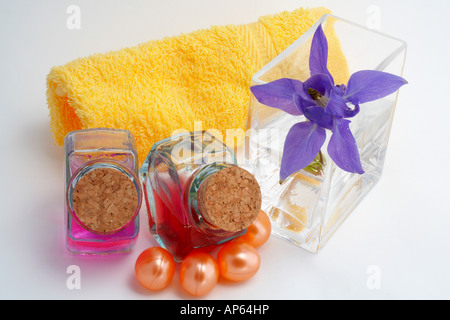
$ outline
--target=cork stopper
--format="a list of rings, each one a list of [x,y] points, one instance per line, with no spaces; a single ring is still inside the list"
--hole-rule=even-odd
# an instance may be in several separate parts
[[[90,171],[79,180],[74,189],[72,197],[74,211],[79,220],[92,231],[97,233],[106,234],[120,229],[133,219],[138,205],[138,192],[134,184],[127,175],[115,169],[109,168],[99,168]]]
[[[262,200],[260,187],[253,175],[247,171],[237,166],[233,166],[219,171],[213,174],[201,183],[198,193],[198,206],[204,219],[211,224],[221,229],[232,232],[240,231],[248,227],[256,218],[261,208],[261,202]]]

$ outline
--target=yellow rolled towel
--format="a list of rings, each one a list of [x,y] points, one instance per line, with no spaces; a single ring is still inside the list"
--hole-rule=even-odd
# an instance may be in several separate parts
[[[195,121],[201,121],[202,129],[216,129],[224,132],[228,129],[245,128],[251,76],[290,45],[315,23],[322,15],[330,11],[325,8],[302,9],[261,17],[257,22],[245,25],[214,26],[209,29],[147,42],[133,47],[103,54],[97,54],[72,61],[63,66],[53,67],[47,78],[47,96],[50,115],[50,124],[56,144],[61,145],[68,131],[98,127],[129,129],[135,135],[140,164],[144,160],[153,143],[169,136],[177,129],[193,130]]]

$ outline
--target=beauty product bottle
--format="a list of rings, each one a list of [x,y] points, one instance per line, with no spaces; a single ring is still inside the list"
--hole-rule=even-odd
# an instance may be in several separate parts
[[[114,129],[97,128],[70,132],[65,138],[66,215],[65,213],[66,246],[69,251],[80,254],[105,254],[125,252],[131,250],[137,238],[139,231],[139,219],[138,215],[142,200],[142,193],[138,176],[138,159],[133,135],[129,131]]]
[[[188,132],[155,143],[140,170],[140,176],[143,186],[147,208],[150,232],[158,242],[172,254],[175,260],[180,261],[190,252],[194,249],[210,250],[221,244],[245,233],[248,227],[255,219],[261,209],[261,193],[260,188],[253,175],[236,165],[236,160],[233,151],[207,132]]]

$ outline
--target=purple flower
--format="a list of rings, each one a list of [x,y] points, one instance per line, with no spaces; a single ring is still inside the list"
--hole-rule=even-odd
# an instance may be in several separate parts
[[[343,170],[353,173],[364,174],[355,140],[349,128],[350,121],[345,118],[352,118],[360,112],[360,104],[382,98],[395,92],[403,85],[408,82],[402,78],[385,72],[369,70],[359,71],[351,75],[347,85],[335,85],[334,80],[327,67],[328,51],[328,43],[321,26],[319,26],[313,37],[311,48],[309,64],[310,70],[310,78],[303,82],[298,80],[284,78],[265,84],[251,87],[251,91],[259,102],[268,106],[282,110],[294,116],[304,115],[307,120],[293,125],[286,137],[280,172],[280,180],[284,180],[291,174],[308,166],[318,154],[326,139],[326,130],[333,131],[327,149],[330,158]]]

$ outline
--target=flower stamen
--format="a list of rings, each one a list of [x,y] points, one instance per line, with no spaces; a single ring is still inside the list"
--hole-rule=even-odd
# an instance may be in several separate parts
[[[311,97],[316,103],[317,105],[322,107],[325,108],[329,101],[329,98],[325,97],[327,96],[322,96],[318,91],[312,88],[308,88],[308,93]]]

